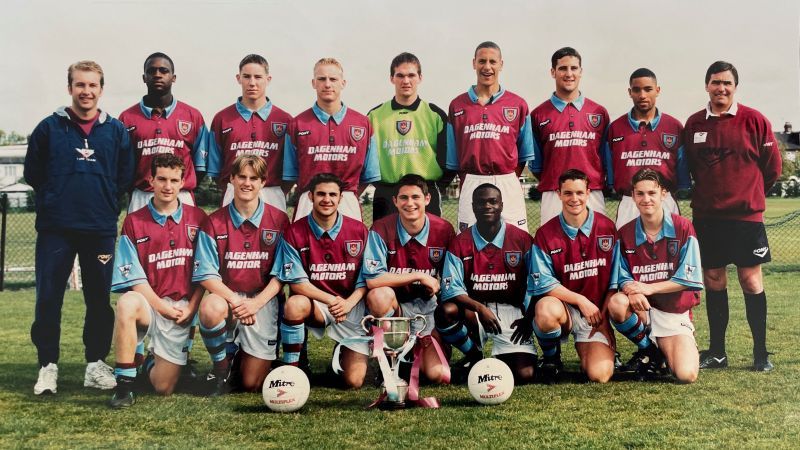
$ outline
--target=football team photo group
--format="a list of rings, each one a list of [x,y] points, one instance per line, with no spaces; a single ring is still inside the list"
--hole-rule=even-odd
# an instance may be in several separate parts
[[[767,194],[782,173],[781,152],[769,120],[757,110],[736,101],[740,74],[730,61],[709,61],[706,72],[685,74],[705,86],[708,101],[688,118],[675,118],[656,106],[662,88],[654,70],[632,66],[626,82],[630,108],[613,115],[581,90],[582,56],[574,47],[557,48],[551,55],[552,96],[529,103],[502,84],[503,51],[494,41],[479,42],[471,55],[475,81],[443,109],[423,99],[423,61],[407,51],[384,59],[394,96],[367,112],[357,112],[346,103],[347,72],[338,59],[328,57],[307,63],[312,91],[292,94],[309,97],[310,108],[294,116],[270,100],[271,67],[264,55],[248,54],[233,68],[242,95],[207,122],[201,112],[172,94],[180,63],[161,51],[142,56],[143,97],[117,116],[100,108],[106,76],[99,63],[83,59],[66,68],[70,103],[43,119],[30,134],[23,177],[36,193],[35,312],[29,333],[39,360],[33,394],[58,397],[61,336],[79,331],[61,327],[65,292],[77,256],[85,301],[82,335],[85,362],[83,386],[108,391],[105,403],[113,409],[132,407],[144,396],[171,396],[190,380],[203,386],[199,395],[220,397],[237,391],[279,396],[270,409],[297,410],[309,395],[288,406],[285,393],[306,382],[349,390],[383,383],[380,408],[439,407],[438,400],[419,396],[429,386],[464,383],[480,403],[498,403],[523,384],[613,383],[618,379],[687,385],[700,381],[709,370],[728,368],[729,291],[741,295],[753,345],[746,368],[758,372],[774,371],[767,340],[767,298],[761,266],[772,259],[764,221]],[[220,204],[196,206],[195,189],[210,178],[221,192]],[[321,372],[309,349],[324,335],[336,343]],[[534,175],[540,200],[530,202],[519,177]],[[457,195],[455,220],[445,218],[444,201]],[[628,340],[635,352],[621,355],[617,344]],[[208,373],[191,364],[208,354]],[[620,198],[615,214],[607,213],[606,200]],[[707,329],[708,343],[696,340],[697,328]],[[372,207],[362,209],[362,199],[369,188]],[[704,318],[694,320],[702,298]],[[677,202],[692,197],[689,211]]]

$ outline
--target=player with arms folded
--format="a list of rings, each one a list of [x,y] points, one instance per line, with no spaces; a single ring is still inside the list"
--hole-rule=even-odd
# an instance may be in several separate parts
[[[235,160],[242,155],[253,155],[262,158],[267,166],[265,185],[259,194],[263,201],[283,211],[287,210],[285,192],[281,189],[283,165],[283,153],[286,131],[292,116],[273,104],[266,94],[266,90],[272,78],[269,72],[269,65],[265,58],[256,54],[249,54],[241,60],[236,78],[240,85],[242,94],[236,102],[216,114],[212,121],[208,150],[207,171],[208,175],[215,178],[220,189],[223,193],[222,206],[228,205],[234,197],[234,188],[230,181],[232,167]]]
[[[574,48],[565,47],[556,51],[551,58],[551,75],[554,79],[556,89],[552,96],[530,112],[535,152],[535,157],[529,164],[529,169],[539,180],[538,190],[542,192],[541,209],[541,225],[560,214],[563,206],[558,193],[560,175],[568,169],[575,168],[587,174],[591,191],[587,200],[593,211],[605,214],[603,191],[607,151],[604,147],[606,129],[610,123],[608,112],[604,107],[585,97],[579,89],[582,73],[582,57]]]
[[[184,186],[179,194],[182,204],[194,205],[193,191],[197,185],[197,172],[205,170],[207,132],[202,114],[196,109],[175,99],[172,93],[172,87],[176,80],[174,64],[171,58],[163,53],[158,52],[150,55],[145,60],[142,78],[147,87],[147,93],[138,104],[132,106],[120,114],[120,119],[128,129],[136,157],[137,165],[136,175],[129,205],[128,212],[133,212],[145,206],[153,195],[150,179],[150,169],[153,158],[159,154],[167,153],[179,155],[185,166]]]
[[[341,100],[341,94],[346,85],[342,65],[334,58],[322,58],[314,65],[314,77],[311,83],[317,94],[317,99],[312,107],[294,118],[291,122],[286,137],[283,171],[283,180],[290,183],[297,183],[297,188],[301,193],[299,197],[293,220],[297,220],[309,214],[312,208],[312,201],[308,193],[311,187],[309,183],[314,174],[329,173],[336,175],[343,183],[339,210],[342,214],[360,221],[362,217],[358,197],[369,184],[380,180],[380,171],[375,141],[368,118],[345,105]]]
[[[620,228],[638,216],[638,208],[632,198],[630,181],[640,169],[649,168],[660,173],[666,193],[663,204],[670,213],[681,214],[671,192],[690,188],[690,181],[687,162],[684,156],[683,139],[683,126],[678,120],[667,114],[660,111],[656,106],[656,100],[660,93],[660,87],[653,72],[645,68],[640,68],[633,72],[629,79],[628,93],[633,103],[631,110],[611,123],[607,135],[607,143],[610,154],[611,162],[607,167],[607,186],[622,195],[615,223]]]
[[[236,343],[240,347],[238,370],[242,389],[251,392],[260,390],[277,354],[279,298],[283,284],[270,276],[278,242],[288,224],[288,218],[284,212],[262,201],[259,196],[267,178],[268,165],[261,157],[254,155],[241,155],[233,162],[229,179],[234,191],[233,202],[211,214],[199,238],[193,281],[200,284],[210,292],[200,303],[200,328],[202,337],[211,357],[216,383],[215,395],[230,391],[229,361],[226,355],[226,338],[229,330],[235,329]]]
[[[137,372],[136,347],[142,347],[145,336],[149,336],[149,349],[155,356],[144,369],[156,392],[167,396],[174,391],[182,369],[188,358],[186,344],[192,320],[196,313],[203,293],[203,287],[191,285],[196,242],[207,217],[201,209],[183,203],[177,198],[184,183],[185,167],[181,158],[171,154],[161,154],[151,160],[151,186],[155,195],[145,207],[125,217],[116,256],[112,287],[113,292],[126,292],[118,299],[115,328],[115,348],[116,362],[114,372],[118,384],[110,403],[111,408],[123,408],[134,404],[133,384]]]
[[[341,367],[345,386],[358,389],[363,383],[366,373],[369,350],[366,342],[348,343],[346,339],[365,335],[360,323],[365,314],[364,297],[367,291],[365,282],[361,274],[363,252],[368,236],[368,230],[361,222],[346,216],[338,211],[344,184],[335,174],[324,173],[315,175],[308,184],[308,201],[312,202],[311,214],[298,219],[288,227],[281,241],[271,274],[280,281],[290,285],[291,295],[286,302],[280,330],[283,351],[282,360],[285,364],[299,365],[301,347],[305,339],[305,324],[320,339],[327,328],[329,337],[338,343],[333,355],[332,366],[337,373]]]
[[[453,239],[446,255],[442,278],[442,301],[435,313],[437,330],[444,341],[456,347],[465,355],[464,359],[453,365],[458,382],[465,380],[470,368],[483,357],[482,347],[490,337],[493,341],[492,354],[511,367],[517,385],[533,381],[536,352],[531,336],[530,323],[523,315],[528,305],[524,302],[527,276],[530,270],[530,253],[532,238],[525,230],[509,225],[502,220],[503,198],[499,188],[487,183],[477,186],[472,193],[472,206],[477,222]]]
[[[440,343],[440,337],[434,330],[434,314],[437,304],[437,296],[440,286],[438,278],[441,274],[446,250],[455,233],[451,224],[438,216],[426,213],[426,208],[431,200],[428,182],[420,175],[408,174],[399,179],[393,201],[398,212],[387,216],[373,223],[364,255],[363,275],[369,290],[366,300],[368,311],[377,317],[391,316],[414,317],[419,314],[427,318],[427,327],[421,330],[416,328],[412,329],[413,334],[419,332],[424,338],[416,344],[424,346],[420,368],[431,382],[442,382],[445,370],[436,348]],[[420,326],[417,322],[411,322],[414,327]]]
[[[587,207],[590,192],[588,175],[578,170],[570,168],[559,177],[557,191],[562,203],[562,212],[539,228],[536,234],[532,251],[533,267],[528,280],[528,297],[539,298],[534,307],[534,331],[542,350],[542,359],[539,366],[540,373],[546,382],[555,382],[563,368],[561,360],[561,344],[569,339],[568,333],[572,333],[582,370],[590,381],[606,383],[614,373],[615,343],[605,309],[612,269],[616,228],[611,220]]]
[[[458,212],[458,228],[460,232],[476,222],[471,202],[473,189],[482,184],[491,183],[501,190],[506,205],[503,214],[504,220],[527,231],[527,215],[524,195],[518,178],[528,161],[533,159],[534,151],[527,103],[519,96],[503,88],[500,84],[499,77],[504,65],[500,47],[495,42],[487,41],[477,45],[472,63],[477,76],[476,84],[454,99],[449,105],[447,133],[448,142],[446,164],[447,169],[458,172],[461,182]]]
[[[608,308],[609,315],[616,330],[636,345],[638,349],[632,360],[641,378],[651,377],[660,368],[663,355],[677,380],[686,383],[694,383],[698,374],[698,355],[690,310],[699,303],[699,292],[702,288],[702,273],[698,242],[690,221],[674,213],[669,213],[664,203],[667,193],[660,174],[652,169],[642,169],[634,175],[632,182],[632,197],[641,216],[629,222],[619,230],[616,255],[610,288],[620,290],[610,297]]]

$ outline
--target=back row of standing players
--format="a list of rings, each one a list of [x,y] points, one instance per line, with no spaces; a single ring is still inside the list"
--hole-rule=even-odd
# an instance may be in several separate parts
[[[277,108],[265,96],[270,77],[266,60],[253,54],[242,60],[237,78],[242,87],[242,98],[216,115],[208,133],[200,112],[173,98],[170,87],[175,80],[173,61],[162,53],[146,58],[144,79],[149,94],[119,117],[128,129],[138,158],[130,212],[145,206],[153,195],[153,157],[164,152],[179,155],[184,164],[182,204],[192,204],[191,190],[197,185],[197,172],[205,172],[219,181],[227,204],[235,195],[230,171],[236,157],[243,154],[260,156],[266,164],[262,199],[285,211],[285,193],[295,182],[302,192],[294,220],[304,218],[314,207],[314,196],[307,194],[313,173],[334,173],[341,181],[341,214],[361,220],[357,196],[369,183],[376,184],[374,221],[392,211],[400,177],[411,172],[422,176],[432,197],[430,212],[440,214],[438,191],[458,173],[462,182],[457,223],[462,231],[475,222],[473,190],[488,183],[496,187],[503,201],[503,220],[527,231],[527,214],[518,177],[526,163],[540,181],[543,225],[561,212],[564,205],[558,177],[573,168],[586,174],[586,192],[591,212],[604,213],[602,188],[608,185],[624,195],[617,221],[619,226],[636,217],[638,211],[631,198],[631,178],[640,168],[649,167],[660,173],[659,182],[668,192],[689,186],[688,166],[692,167],[695,179],[694,217],[750,222],[762,220],[763,193],[778,177],[780,161],[768,121],[755,111],[732,102],[738,76],[732,66],[720,66],[705,77],[711,101],[706,110],[693,116],[687,124],[701,128],[710,116],[730,116],[745,122],[734,142],[711,142],[728,136],[711,130],[683,132],[679,122],[654,108],[659,89],[654,73],[642,68],[631,75],[629,93],[635,104],[630,112],[610,125],[607,110],[583,96],[578,88],[582,71],[580,56],[573,48],[562,48],[553,55],[551,73],[557,84],[553,96],[530,113],[524,100],[499,86],[502,56],[498,45],[487,41],[477,47],[473,60],[478,82],[452,102],[448,114],[418,98],[417,87],[422,78],[420,61],[408,52],[397,56],[391,64],[390,79],[396,88],[396,97],[371,111],[368,118],[349,109],[340,101],[345,82],[342,67],[335,59],[322,59],[315,65],[312,83],[318,98],[312,108],[294,118]],[[738,145],[750,152],[736,159],[756,158],[759,166],[746,172],[764,180],[728,204],[719,199],[726,189],[720,182],[732,178],[731,168],[720,164]],[[505,252],[506,266],[530,261],[527,250]],[[597,238],[599,248],[614,249],[614,232]],[[355,239],[346,251],[360,254],[366,241]],[[736,254],[731,261],[718,262],[723,266],[731,262],[746,268],[753,266]],[[754,348],[757,368],[760,358],[768,363],[765,349]],[[724,356],[724,326],[721,348],[711,348],[716,360]],[[684,153],[684,135],[698,151]],[[430,250],[430,259],[441,258],[445,247]],[[665,205],[671,213],[678,209],[668,195]],[[486,283],[506,283],[487,274]],[[465,338],[454,323],[455,340]],[[285,329],[284,340],[300,333]],[[723,224],[710,223],[712,231],[727,227]],[[575,240],[566,224],[563,231]],[[289,302],[284,319],[291,317]],[[285,358],[295,353],[284,348]],[[761,259],[768,260],[768,247]],[[447,317],[460,317],[457,310]],[[717,171],[713,177],[702,172]]]

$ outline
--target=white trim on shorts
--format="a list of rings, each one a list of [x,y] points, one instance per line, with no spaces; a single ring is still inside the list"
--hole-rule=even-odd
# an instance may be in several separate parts
[[[327,305],[314,299],[314,308],[318,308],[323,314],[325,322],[324,328],[320,328],[308,326],[308,330],[318,339],[322,339],[327,329],[327,336],[345,347],[358,353],[369,356],[371,354],[368,342],[342,343],[342,341],[348,338],[365,336],[366,332],[361,328],[361,321],[365,315],[365,303],[363,299],[347,314],[345,322],[336,323],[335,319],[330,312]]]
[[[279,186],[268,186],[261,189],[259,193],[260,199],[266,203],[283,211],[286,212],[286,197]],[[234,195],[234,189],[232,183],[227,183],[227,187],[224,193],[221,206],[227,206],[233,201]]]
[[[362,222],[362,213],[358,198],[354,192],[350,191],[344,191],[341,196],[341,200],[339,204],[338,211],[344,215],[359,221]],[[298,198],[298,204],[295,210],[293,221],[295,221],[310,214],[313,208],[313,204],[308,197],[308,191],[304,191]]]
[[[639,217],[640,215],[639,211],[631,196],[623,195],[618,207],[615,225],[617,229],[619,229],[629,222]],[[662,203],[662,207],[669,213],[680,215],[679,207],[670,193],[668,191]]]
[[[572,327],[570,333],[573,337],[576,344],[580,343],[599,342],[611,347],[611,346],[606,336],[599,330],[589,337],[593,328],[581,314],[578,308],[575,307],[562,301],[562,303],[570,314]],[[568,343],[569,334],[562,334],[561,339],[562,344]]]
[[[514,321],[523,318],[524,315],[519,307],[514,305],[499,303],[488,303],[485,305],[494,312],[501,326],[501,334],[490,334],[485,331],[479,319],[478,325],[481,347],[482,349],[490,338],[493,343],[491,355],[494,356],[513,353],[520,353],[536,355],[536,349],[532,335],[529,340],[516,344],[512,342],[511,337],[514,331],[510,326]]]
[[[186,365],[188,360],[188,350],[186,347],[186,342],[189,337],[191,328],[191,321],[185,325],[178,325],[175,321],[165,318],[152,307],[142,294],[137,293],[142,298],[150,313],[150,323],[147,330],[146,335],[149,339],[148,350],[163,359],[177,365]],[[184,298],[178,301],[177,302],[167,297],[161,299],[162,302],[167,302],[173,306],[188,307],[188,300]]]
[[[236,325],[236,334],[235,343],[239,345],[241,349],[250,355],[263,360],[275,360],[277,356],[278,338],[279,322],[278,324],[279,305],[279,301],[277,297],[273,297],[270,301],[259,310],[255,315],[255,322],[251,325],[245,325],[238,321]],[[253,299],[242,296],[248,301]]]
[[[659,310],[660,309],[652,308],[648,311],[649,323],[651,329],[650,336],[654,338],[682,335],[689,336],[694,340],[695,327],[691,319],[689,310],[683,313],[672,313]]]
[[[501,191],[503,203],[502,217],[504,221],[528,232],[527,213],[525,203],[525,196],[518,178],[515,173],[500,175],[483,175],[467,174],[460,188],[458,211],[458,233],[477,222],[472,209],[472,195],[475,188],[484,183],[490,183],[494,185]]]
[[[419,332],[420,336],[426,336],[431,334],[435,326],[434,321],[434,312],[437,306],[437,300],[435,296],[428,298],[418,298],[405,302],[398,302],[401,309],[400,317],[414,318],[417,314],[424,316],[426,320],[425,324],[425,328],[421,328],[421,321],[411,321],[411,331],[413,335]]]
[[[542,193],[540,220],[540,225],[543,225],[553,218],[559,215],[563,209],[563,205],[558,195],[558,191],[547,191]],[[591,190],[587,202],[587,206],[595,212],[606,215],[605,209],[604,196],[602,190]]]
[[[131,194],[128,209],[129,214],[138,210],[146,206],[149,201],[154,197],[154,192],[149,192],[138,189],[134,189]],[[178,199],[184,204],[195,206],[194,199],[192,193],[186,190],[181,190],[178,195]]]

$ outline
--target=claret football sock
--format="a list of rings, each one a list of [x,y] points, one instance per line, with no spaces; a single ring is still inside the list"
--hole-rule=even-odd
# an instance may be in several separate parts
[[[616,322],[612,320],[615,329],[626,337],[640,349],[646,348],[651,345],[651,341],[647,334],[644,323],[643,323],[638,315],[634,313],[632,313],[626,320],[621,323]]]
[[[227,332],[226,321],[223,319],[220,323],[209,329],[204,327],[201,323],[200,328],[201,336],[207,349],[213,364],[213,370],[215,375],[219,378],[225,378],[229,367],[229,362],[226,356],[226,336]]]
[[[477,347],[469,335],[467,327],[461,322],[455,322],[457,323],[444,328],[436,327],[444,341],[460,350],[464,354],[466,355],[474,351]]]
[[[706,290],[706,308],[708,317],[710,341],[709,349],[712,354],[717,355],[724,355],[726,352],[725,339],[726,341],[726,330],[728,325],[729,317],[728,295],[727,290],[716,291]]]
[[[284,318],[280,325],[280,334],[283,353],[282,357],[282,361],[287,364],[295,366],[299,366],[300,362],[300,355],[305,337],[305,328],[303,320],[295,321],[288,320]]]

